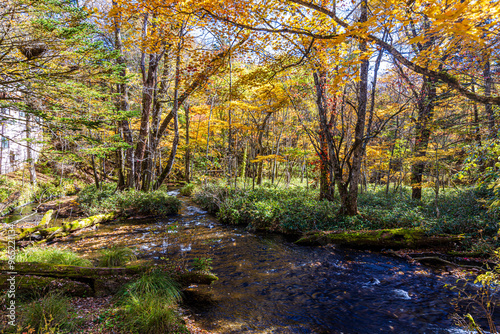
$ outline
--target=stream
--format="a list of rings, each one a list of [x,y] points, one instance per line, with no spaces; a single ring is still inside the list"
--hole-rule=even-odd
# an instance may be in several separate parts
[[[189,263],[194,258],[204,257],[213,259],[213,271],[220,279],[210,286],[192,286],[186,292],[186,306],[199,326],[205,329],[221,333],[446,333],[468,333],[454,326],[450,316],[455,311],[451,303],[456,294],[443,286],[454,282],[455,278],[437,273],[424,266],[376,253],[339,249],[330,246],[322,247],[310,247],[298,246],[279,235],[263,235],[251,233],[242,228],[223,225],[185,197],[179,196],[184,205],[180,214],[162,219],[132,219],[116,224],[104,225],[94,231],[87,231],[57,243],[88,254],[113,244],[135,247],[140,258],[161,262],[169,258],[176,258]],[[175,190],[171,195],[179,195]]]

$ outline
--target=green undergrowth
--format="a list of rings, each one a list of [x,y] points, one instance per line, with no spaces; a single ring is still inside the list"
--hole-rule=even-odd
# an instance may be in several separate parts
[[[81,190],[78,196],[78,201],[81,207],[87,215],[91,215],[131,209],[138,213],[156,215],[163,215],[176,214],[179,210],[181,206],[181,202],[175,197],[167,195],[166,190],[158,190],[151,192],[144,192],[133,190],[129,190],[121,191],[117,190],[116,184],[110,183],[102,184],[102,189],[96,189],[95,185],[90,185]]]
[[[26,304],[22,305],[20,314],[19,325],[21,329],[20,333],[75,333],[82,322],[74,316],[75,313],[68,297],[55,293],[49,293],[43,297]]]
[[[70,250],[48,247],[26,247],[16,253],[16,257],[15,258],[16,262],[34,262],[51,264],[68,265],[91,267],[92,265],[91,261],[87,259],[81,257],[76,253]],[[1,259],[5,260],[7,258],[5,256]]]
[[[142,276],[134,282],[127,284],[117,296],[118,312],[121,318],[120,326],[124,332],[151,334],[174,333],[189,333],[179,316],[178,311],[178,303],[181,299],[180,287],[178,283],[173,280],[164,272],[159,270],[155,270]]]
[[[112,248],[105,249],[100,252],[99,261],[99,267],[119,267],[124,265],[129,262],[137,260],[137,258],[133,250],[127,247],[110,247]]]
[[[195,188],[195,184],[193,183],[188,183],[180,189],[180,194],[184,196],[190,196],[192,195]]]
[[[205,209],[214,214],[225,223],[239,225],[248,225],[251,229],[276,231],[288,233],[297,233],[313,230],[354,230],[421,227],[433,234],[464,234],[472,238],[485,238],[492,241],[498,230],[498,214],[488,211],[485,202],[485,195],[482,191],[472,188],[448,189],[440,194],[436,203],[433,191],[424,188],[424,198],[420,202],[411,200],[410,188],[404,188],[399,192],[386,195],[383,188],[371,189],[361,194],[358,201],[359,215],[351,217],[338,215],[339,207],[338,200],[331,202],[318,200],[317,190],[309,191],[300,187],[282,188],[259,187],[252,190],[235,189],[219,184],[207,184],[197,188],[193,195],[194,200]]]

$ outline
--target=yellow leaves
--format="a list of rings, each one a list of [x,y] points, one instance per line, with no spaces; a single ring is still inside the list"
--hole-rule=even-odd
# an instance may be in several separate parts
[[[256,163],[266,161],[271,161],[275,160],[279,162],[286,162],[287,160],[283,157],[279,155],[276,155],[272,154],[274,155],[259,156],[261,155],[255,156],[257,157],[249,162]]]

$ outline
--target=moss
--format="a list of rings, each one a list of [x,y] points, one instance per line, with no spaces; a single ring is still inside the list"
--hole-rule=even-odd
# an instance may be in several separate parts
[[[52,291],[56,291],[65,295],[76,296],[82,297],[83,296],[93,296],[94,294],[93,290],[88,284],[78,281],[69,280],[52,278],[53,277],[47,277],[32,275],[16,276],[16,292],[20,295],[25,295],[44,294]],[[2,275],[0,278],[0,287],[7,289],[9,282],[7,282],[7,275]]]
[[[389,229],[365,231],[339,232],[319,232],[307,234],[298,240],[297,243],[302,244],[333,244],[357,248],[413,248],[441,246],[461,240],[461,236],[440,235],[436,236],[427,236],[425,230],[419,229],[408,229],[400,228],[398,229]]]
[[[200,271],[193,271],[191,272],[184,273],[174,278],[183,286],[188,286],[192,284],[204,284],[209,285],[213,282],[219,279],[218,278],[215,274],[214,274],[210,272]]]
[[[115,212],[103,214],[93,216],[79,220],[72,221],[65,224],[59,227],[55,227],[43,228],[42,224],[32,228],[28,228],[16,229],[16,240],[22,240],[31,237],[34,233],[39,232],[42,237],[49,237],[52,239],[56,237],[60,237],[65,236],[74,231],[95,225],[99,223],[107,221],[112,220],[119,215]]]
[[[48,226],[52,218],[54,211],[55,210],[50,210],[46,212],[42,218],[39,224],[39,226]]]

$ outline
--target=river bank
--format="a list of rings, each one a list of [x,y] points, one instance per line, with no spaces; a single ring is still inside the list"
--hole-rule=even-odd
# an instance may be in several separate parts
[[[296,245],[293,241],[297,238],[275,233],[253,233],[243,226],[230,226],[222,224],[188,198],[175,191],[168,194],[179,197],[181,205],[178,215],[152,218],[136,217],[104,224],[92,229],[82,229],[55,241],[50,247],[71,249],[89,260],[95,260],[101,250],[113,245],[131,247],[137,255],[139,262],[148,262],[160,265],[190,266],[198,259],[212,259],[211,265],[219,280],[209,286],[194,285],[184,290],[183,307],[194,332],[234,333],[243,331],[253,333],[357,333],[361,331],[375,333],[452,333],[460,331],[450,318],[456,311],[452,305],[458,294],[444,286],[456,284],[457,280],[467,278],[463,272],[451,266],[427,267],[408,259],[403,252],[382,254],[365,251],[348,250],[329,245],[311,247]],[[107,304],[89,316],[87,332],[115,325],[112,304]]]

